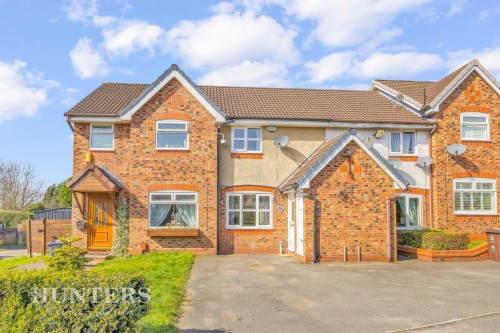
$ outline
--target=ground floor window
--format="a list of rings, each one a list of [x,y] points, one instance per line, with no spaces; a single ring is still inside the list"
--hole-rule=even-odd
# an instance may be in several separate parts
[[[197,193],[189,192],[154,192],[149,194],[149,227],[152,228],[170,227],[189,228],[197,228],[198,224],[198,208]]]
[[[227,228],[272,228],[272,195],[267,193],[266,194],[256,193],[227,193],[227,209],[226,213],[227,219]]]
[[[476,215],[485,214],[496,214],[496,181],[489,179],[463,178],[463,179],[454,179],[454,210],[456,214],[472,214]]]
[[[422,215],[421,211],[422,207],[422,203],[421,196],[404,195],[396,198],[396,225],[398,229],[422,228]]]

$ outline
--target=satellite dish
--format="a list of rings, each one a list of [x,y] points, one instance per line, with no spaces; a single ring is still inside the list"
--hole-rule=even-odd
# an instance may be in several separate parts
[[[288,145],[289,141],[289,137],[285,135],[281,135],[281,136],[276,137],[274,141],[274,145],[275,145],[280,148],[286,147]]]
[[[454,156],[458,156],[463,154],[466,150],[466,146],[462,144],[450,144],[446,149],[448,153]]]
[[[400,159],[398,158],[390,158],[387,160],[389,164],[391,164],[394,168],[398,168],[402,163]]]
[[[433,162],[433,159],[431,157],[427,156],[419,157],[415,164],[421,167],[426,167],[430,166]]]

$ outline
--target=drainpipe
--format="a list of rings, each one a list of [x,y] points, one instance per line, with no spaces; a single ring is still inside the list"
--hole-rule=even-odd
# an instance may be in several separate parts
[[[317,248],[317,200],[317,196],[309,195],[311,194],[304,193],[303,195],[308,198],[313,199],[313,263],[317,263],[319,258]]]
[[[66,121],[72,132],[74,132],[74,128],[69,120],[69,116],[66,116]]]
[[[396,194],[392,196],[387,199],[387,248],[387,252],[389,260],[390,263],[394,260],[392,251],[392,247],[391,226],[391,210],[390,206],[391,201],[401,194],[402,193],[396,193]]]
[[[434,229],[433,216],[433,179],[431,170],[433,169],[433,165],[430,165],[429,168],[429,221],[429,225],[430,229]],[[437,123],[435,123],[432,129],[429,133],[428,141],[429,151],[429,155],[432,159],[432,136],[436,130],[437,128]]]

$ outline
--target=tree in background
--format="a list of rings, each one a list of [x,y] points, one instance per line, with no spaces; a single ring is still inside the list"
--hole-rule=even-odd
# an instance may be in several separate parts
[[[0,160],[0,209],[5,210],[21,210],[30,205],[39,201],[41,197],[42,182],[37,180],[35,170],[35,166],[29,162],[11,161],[4,162]]]
[[[43,206],[47,209],[52,208],[67,207],[71,206],[72,199],[72,195],[69,189],[65,184],[72,178],[68,178],[68,179],[60,183],[49,186],[46,191],[43,197],[43,202],[42,200]]]

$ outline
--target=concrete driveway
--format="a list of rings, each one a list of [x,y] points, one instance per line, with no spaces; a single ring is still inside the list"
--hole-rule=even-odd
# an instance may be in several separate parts
[[[500,331],[500,262],[433,263],[411,260],[394,263],[319,264],[313,265],[301,264],[293,257],[274,255],[232,255],[228,256],[201,256],[196,259],[188,285],[187,298],[178,326],[182,332],[378,332],[401,331],[430,332],[467,332],[471,331],[496,332]]]
[[[3,259],[14,257],[18,257],[27,255],[27,253],[26,246],[18,246],[14,245],[10,246],[6,246],[0,245],[0,260]]]

